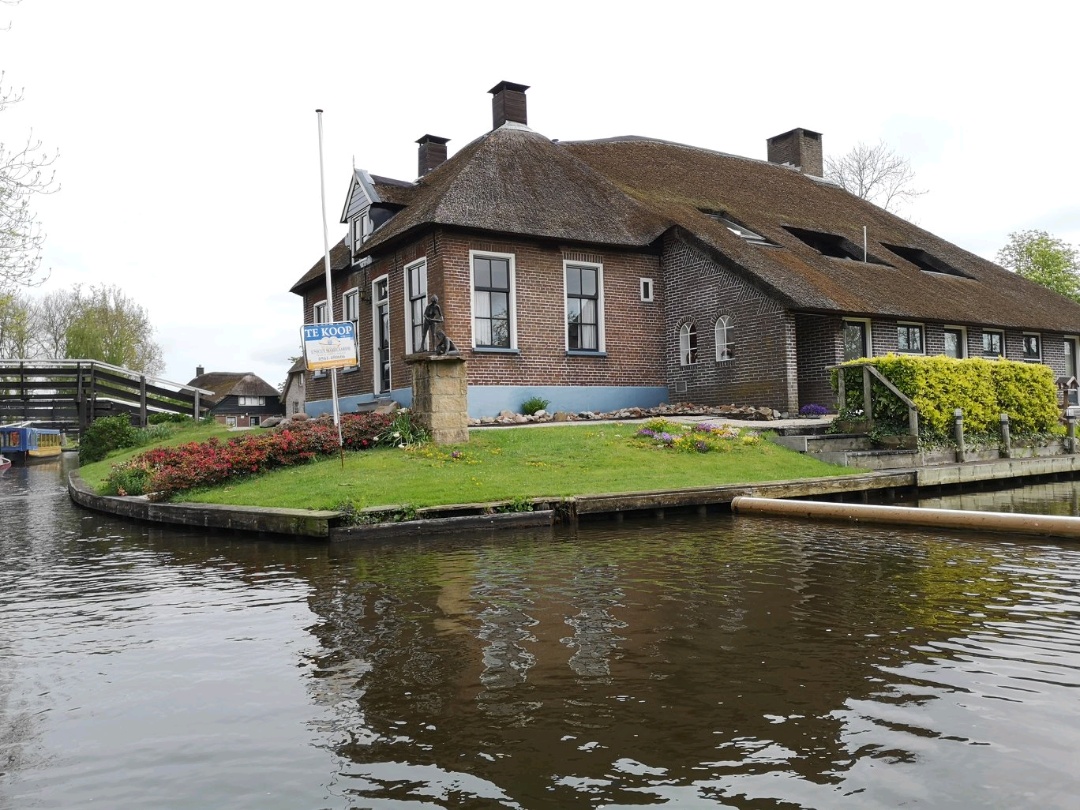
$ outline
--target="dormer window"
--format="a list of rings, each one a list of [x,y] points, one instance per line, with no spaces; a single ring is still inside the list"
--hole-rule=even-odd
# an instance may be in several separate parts
[[[839,235],[788,226],[784,226],[785,230],[805,244],[823,255],[828,257],[882,265],[888,267],[888,263],[866,252],[864,248]]]
[[[374,222],[372,218],[370,207],[355,218],[350,221],[350,239],[354,254],[359,252],[361,245],[372,235],[374,228]]]
[[[768,239],[746,227],[732,218],[724,212],[707,209],[698,209],[704,214],[715,221],[723,225],[733,234],[752,244],[763,245],[774,245]]]
[[[945,275],[950,275],[965,278],[971,277],[949,264],[921,249],[882,243],[887,249],[916,266],[924,272]]]

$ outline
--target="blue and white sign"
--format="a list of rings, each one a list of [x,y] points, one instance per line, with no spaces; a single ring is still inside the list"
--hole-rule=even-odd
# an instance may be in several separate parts
[[[357,365],[357,355],[355,325],[351,321],[338,323],[321,323],[302,326],[303,346],[308,370],[353,366]]]

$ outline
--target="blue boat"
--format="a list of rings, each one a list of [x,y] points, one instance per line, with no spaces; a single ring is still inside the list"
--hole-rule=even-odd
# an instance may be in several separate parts
[[[15,425],[0,425],[0,455],[14,461],[25,461],[29,459],[59,456],[62,450],[62,438],[60,429],[36,428],[24,423]]]

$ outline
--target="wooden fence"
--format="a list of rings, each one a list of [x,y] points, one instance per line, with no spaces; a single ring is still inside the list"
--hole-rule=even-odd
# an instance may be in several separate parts
[[[201,417],[209,410],[202,400],[213,392],[155,378],[130,370],[93,360],[36,359],[0,360],[0,424],[30,421],[37,427],[53,427],[69,431],[82,431],[96,418],[126,414],[137,425],[146,426],[152,413],[175,413]]]

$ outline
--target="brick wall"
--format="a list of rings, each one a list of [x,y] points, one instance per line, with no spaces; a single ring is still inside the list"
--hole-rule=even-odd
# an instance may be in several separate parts
[[[778,304],[714,258],[677,236],[666,238],[661,260],[664,272],[663,281],[668,304],[662,339],[664,363],[668,370],[669,397],[671,401],[769,407],[786,412],[797,409],[797,393],[794,319]],[[727,314],[734,330],[732,338],[733,359],[717,361],[714,328],[717,318]],[[679,329],[692,321],[697,331],[698,361],[691,365],[681,365]]]
[[[799,407],[810,404],[823,405],[831,410],[836,408],[836,398],[830,383],[827,368],[843,361],[842,322],[841,317],[799,313],[795,315],[798,371],[798,399]]]
[[[428,294],[438,294],[445,318],[443,328],[469,363],[468,380],[471,385],[555,385],[664,386],[663,353],[658,336],[661,330],[663,301],[658,256],[651,253],[610,250],[582,250],[573,247],[519,240],[496,240],[437,230],[362,269],[337,274],[334,281],[335,317],[341,317],[341,294],[356,285],[367,295],[373,280],[387,274],[389,281],[391,334],[391,380],[393,389],[411,386],[411,371],[405,363],[405,266],[420,258],[428,258]],[[470,251],[510,254],[514,256],[516,353],[478,352],[472,348]],[[566,349],[564,260],[602,264],[604,351],[596,355],[569,354]],[[361,300],[358,327],[359,369],[337,373],[339,397],[373,392],[372,301]],[[307,401],[330,398],[329,376],[312,379],[309,373]],[[305,295],[305,321],[311,322],[314,303],[326,297],[321,286]],[[641,302],[640,278],[654,279],[654,302]]]

